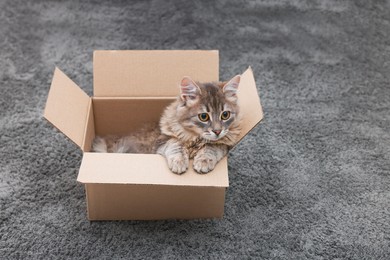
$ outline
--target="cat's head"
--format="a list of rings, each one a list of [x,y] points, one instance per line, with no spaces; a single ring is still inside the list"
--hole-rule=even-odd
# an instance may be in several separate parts
[[[203,83],[195,82],[187,76],[183,78],[180,85],[180,103],[177,109],[177,113],[180,117],[179,121],[186,130],[210,142],[217,142],[223,139],[231,139],[232,144],[235,140],[233,134],[237,132],[237,126],[239,118],[239,109],[237,95],[238,88],[240,80],[240,75],[237,75],[227,82],[211,83]]]

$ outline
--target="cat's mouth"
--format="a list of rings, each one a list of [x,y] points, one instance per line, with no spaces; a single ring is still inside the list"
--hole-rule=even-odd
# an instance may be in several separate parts
[[[217,141],[221,139],[227,134],[227,130],[225,130],[221,131],[221,132],[217,134],[213,132],[206,132],[203,134],[203,138],[209,141],[213,142]]]

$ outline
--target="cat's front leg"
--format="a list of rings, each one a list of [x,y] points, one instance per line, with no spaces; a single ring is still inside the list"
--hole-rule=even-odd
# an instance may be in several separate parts
[[[173,138],[170,139],[162,141],[164,142],[157,148],[157,153],[162,155],[166,158],[169,169],[174,173],[179,174],[181,174],[187,171],[189,164],[189,156],[186,150],[177,139]]]
[[[228,151],[228,147],[227,145],[219,144],[207,144],[205,147],[199,150],[194,158],[194,160],[193,167],[195,171],[202,174],[207,173],[213,170],[218,162],[226,155]]]

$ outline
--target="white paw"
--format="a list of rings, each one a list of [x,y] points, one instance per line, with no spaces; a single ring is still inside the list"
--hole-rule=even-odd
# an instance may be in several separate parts
[[[179,174],[181,174],[187,171],[189,163],[189,162],[188,158],[180,154],[176,155],[174,155],[167,158],[168,166],[170,170],[174,173]]]
[[[207,173],[213,170],[215,167],[217,163],[215,156],[208,155],[207,153],[205,154],[203,153],[196,156],[195,155],[193,167],[195,171],[202,174]]]

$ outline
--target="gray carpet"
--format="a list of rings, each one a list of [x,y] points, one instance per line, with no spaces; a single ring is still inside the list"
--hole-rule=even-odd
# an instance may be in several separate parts
[[[272,1],[158,1],[108,2],[32,1],[0,1],[0,259],[76,258],[83,259],[149,259],[153,258],[174,259],[248,259],[390,259],[390,1]],[[221,77],[228,78],[252,65],[257,80],[266,119],[230,153],[229,172],[231,185],[227,192],[225,217],[221,220],[92,222],[87,221],[83,186],[75,181],[82,155],[76,146],[41,118],[54,67],[58,66],[88,93],[92,95],[92,52],[97,49],[220,49]]]

